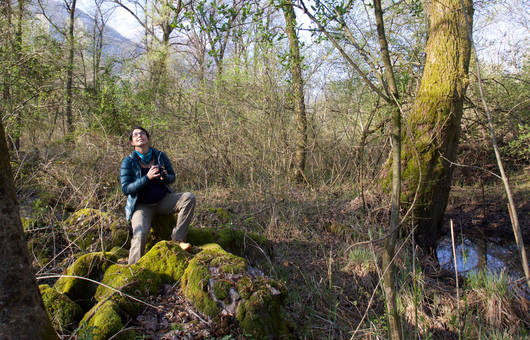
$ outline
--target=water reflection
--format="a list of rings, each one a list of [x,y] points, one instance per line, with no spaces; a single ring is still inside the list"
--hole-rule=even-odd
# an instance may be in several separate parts
[[[481,269],[487,268],[491,272],[498,274],[504,270],[510,279],[514,280],[523,276],[518,257],[517,247],[515,244],[503,245],[495,240],[489,240],[484,238],[478,239],[474,242],[467,238],[455,240],[457,267],[459,275],[467,276]],[[440,265],[447,270],[454,271],[454,263],[452,250],[451,237],[449,236],[441,241],[437,249],[437,254]]]

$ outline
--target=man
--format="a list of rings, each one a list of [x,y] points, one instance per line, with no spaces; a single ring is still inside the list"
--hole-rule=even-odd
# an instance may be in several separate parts
[[[122,192],[128,197],[125,209],[127,221],[131,221],[133,232],[128,262],[130,264],[136,263],[144,253],[145,246],[152,220],[155,215],[177,213],[177,222],[170,238],[178,243],[183,250],[189,250],[192,246],[185,241],[195,205],[195,197],[191,192],[175,193],[167,186],[175,181],[175,175],[171,164],[165,153],[150,146],[150,135],[143,127],[134,127],[128,139],[135,150],[122,160],[120,171],[120,177]]]

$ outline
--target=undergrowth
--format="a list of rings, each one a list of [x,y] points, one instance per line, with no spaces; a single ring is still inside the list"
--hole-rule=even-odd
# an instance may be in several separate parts
[[[377,187],[365,180],[362,196],[359,186],[346,182],[323,179],[306,186],[292,185],[286,177],[268,183],[263,179],[240,178],[224,183],[208,172],[193,179],[190,173],[191,164],[187,154],[179,154],[170,143],[159,145],[174,160],[176,173],[185,173],[176,184],[176,190],[191,190],[196,194],[198,204],[193,224],[197,226],[210,227],[226,226],[262,234],[274,243],[274,257],[259,262],[266,273],[285,282],[289,291],[287,305],[289,314],[302,339],[347,339],[352,338],[385,339],[387,330],[383,293],[380,283],[381,272],[380,258],[388,217],[389,202],[387,197],[379,193]],[[28,245],[38,277],[46,273],[61,273],[84,249],[63,222],[76,211],[87,207],[105,212],[120,226],[128,228],[122,212],[126,200],[120,191],[118,175],[120,161],[131,151],[122,139],[89,133],[79,133],[74,139],[51,143],[47,148],[22,152],[13,156],[13,165]],[[469,278],[460,295],[460,316],[457,311],[454,278],[438,268],[432,258],[414,248],[410,235],[403,235],[396,260],[399,286],[399,304],[403,322],[403,333],[405,339],[456,339],[460,336],[467,339],[516,339],[529,335],[528,301],[511,293],[507,279],[503,276],[494,277],[483,272]],[[92,229],[104,238],[100,221],[89,225],[79,234],[81,238]],[[200,162],[198,154],[190,154],[190,158]],[[100,239],[93,246],[97,250]]]

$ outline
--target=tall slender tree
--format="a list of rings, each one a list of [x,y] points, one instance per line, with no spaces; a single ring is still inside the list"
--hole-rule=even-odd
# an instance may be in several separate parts
[[[294,177],[297,182],[304,182],[304,175],[306,159],[307,131],[307,122],[305,105],[304,86],[304,82],[302,76],[302,58],[300,54],[300,45],[296,30],[297,25],[295,12],[293,6],[292,0],[281,0],[280,5],[284,15],[286,25],[285,30],[289,43],[289,65],[291,77],[291,96],[297,123],[297,128],[294,171]]]
[[[382,260],[383,272],[383,285],[385,293],[387,314],[389,322],[389,338],[394,340],[402,338],[399,314],[398,313],[396,293],[397,289],[395,281],[395,268],[394,257],[400,219],[401,172],[401,114],[399,104],[399,95],[396,83],[387,40],[385,30],[381,0],[373,0],[376,25],[381,57],[384,67],[384,71],[383,75],[386,83],[385,91],[389,94],[392,114],[392,130],[391,134],[392,146],[392,187],[390,221],[390,234],[385,241]]]
[[[73,80],[74,62],[75,42],[74,38],[75,22],[75,18],[76,6],[77,0],[65,1],[65,5],[69,14],[69,24],[67,33],[68,53],[67,68],[66,91],[65,95],[66,105],[66,112],[67,126],[68,132],[73,132],[74,128],[72,108],[72,100]]]

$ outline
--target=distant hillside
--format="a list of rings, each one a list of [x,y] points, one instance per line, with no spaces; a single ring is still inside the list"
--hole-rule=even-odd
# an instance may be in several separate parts
[[[107,24],[104,29],[103,48],[103,57],[119,58],[130,57],[136,55],[140,52],[140,48],[138,44],[125,37]],[[67,27],[69,16],[63,1],[59,0],[41,0],[47,17],[51,19],[55,25],[61,28]],[[93,17],[79,8],[76,8],[76,32],[85,31],[89,37],[94,29],[95,21]],[[46,21],[43,15],[43,10],[37,2],[32,2],[29,9],[38,19]],[[50,23],[49,28],[49,32],[60,40],[64,38]]]

